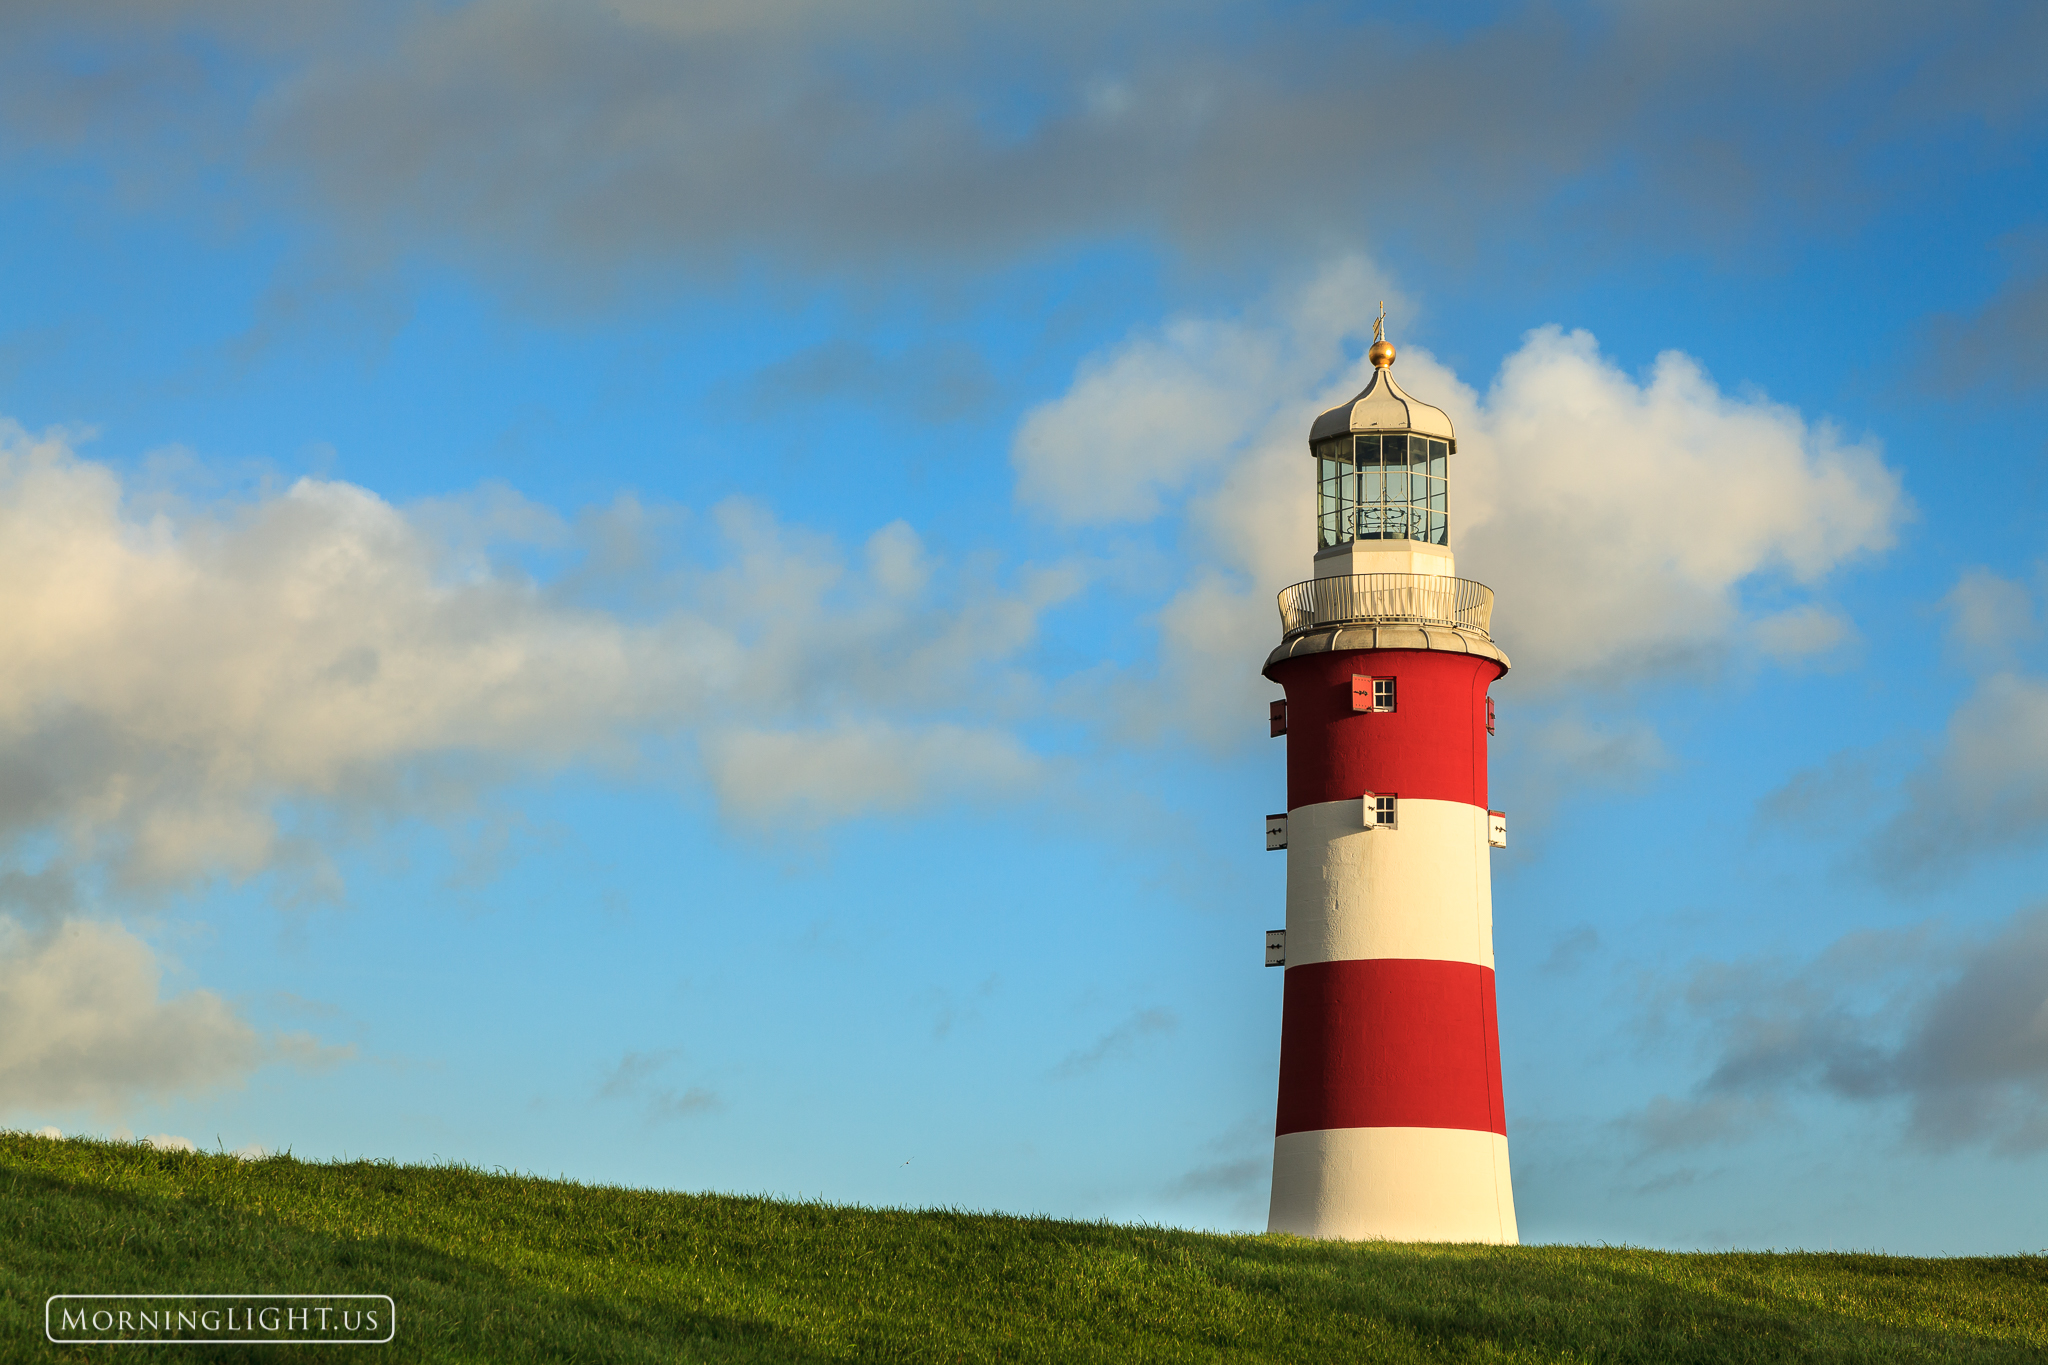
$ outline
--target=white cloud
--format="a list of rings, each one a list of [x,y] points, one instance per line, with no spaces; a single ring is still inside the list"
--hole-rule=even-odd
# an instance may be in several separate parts
[[[1020,499],[1074,525],[1148,519],[1161,512],[1165,496],[1182,492],[1294,413],[1304,375],[1324,374],[1340,362],[1343,341],[1358,334],[1371,300],[1387,296],[1386,286],[1366,263],[1353,257],[1319,274],[1313,286],[1237,320],[1179,317],[1084,361],[1067,393],[1028,412],[1015,435],[1013,450]]]
[[[138,1140],[143,1144],[162,1151],[193,1152],[197,1150],[196,1145],[189,1139],[182,1136],[167,1134],[157,1134],[144,1137]]]
[[[839,716],[823,755],[830,792],[746,776],[735,755],[773,748],[774,739],[723,740],[712,758],[719,785],[749,817],[768,814],[780,798],[835,814],[908,807],[951,785],[936,751],[958,743],[986,770],[1028,766],[1018,744],[986,729],[988,713],[1034,694],[1036,683],[1003,661],[1033,641],[1040,612],[1079,587],[1071,571],[1025,570],[1016,587],[934,563],[908,525],[884,526],[853,565],[831,540],[785,526],[745,502],[722,504],[695,538],[666,537],[645,509],[626,503],[571,524],[502,490],[400,510],[358,486],[311,479],[237,505],[140,507],[111,469],[77,456],[65,434],[0,427],[0,842],[50,832],[68,838],[71,858],[109,867],[126,886],[177,886],[212,874],[251,875],[307,855],[288,838],[280,813],[295,803],[373,813],[439,813],[509,772],[547,771],[581,760],[630,766],[648,739],[744,722],[771,735]],[[493,555],[536,545],[578,557],[577,567],[550,584]],[[680,545],[714,558],[713,568],[665,570]],[[860,763],[879,801],[863,804],[841,768]],[[967,714],[934,729],[923,718],[949,709]]]
[[[1472,421],[1460,424],[1462,469],[1453,482],[1453,517],[1461,572],[1491,583],[1500,595],[1499,619],[1528,681],[1543,685],[1580,679],[1608,683],[1719,659],[1741,646],[1746,614],[1740,591],[1746,581],[1769,575],[1808,586],[1848,560],[1890,547],[1905,510],[1898,479],[1870,445],[1845,444],[1831,428],[1809,425],[1795,410],[1759,397],[1732,397],[1719,391],[1695,360],[1676,352],[1663,352],[1641,384],[1601,356],[1590,333],[1535,330],[1507,361]],[[1763,626],[1762,642],[1775,652],[1798,642],[1802,622],[1831,648],[1841,631],[1810,614]]]
[[[239,1083],[254,1068],[279,1055],[279,1040],[263,1038],[212,992],[199,990],[168,998],[162,994],[161,968],[147,945],[119,926],[74,920],[37,933],[0,917],[0,1112],[85,1106],[105,1114],[135,1096],[165,1097]],[[297,1056],[317,1046],[298,1038]]]
[[[1876,452],[1763,397],[1725,395],[1690,357],[1667,351],[1639,382],[1601,355],[1591,335],[1549,327],[1530,332],[1483,398],[1421,348],[1404,345],[1395,374],[1410,394],[1448,410],[1460,434],[1451,487],[1453,540],[1461,573],[1496,589],[1498,638],[1515,660],[1517,687],[1541,695],[1579,682],[1614,687],[1673,671],[1701,671],[1747,651],[1794,658],[1838,647],[1854,628],[1818,603],[1796,601],[1765,614],[1744,603],[1752,583],[1804,590],[1841,565],[1889,546],[1907,510],[1896,477]],[[1270,693],[1251,667],[1277,639],[1271,594],[1312,572],[1313,492],[1305,436],[1315,414],[1361,389],[1370,371],[1342,356],[1342,310],[1364,317],[1370,271],[1354,261],[1311,283],[1298,300],[1274,302],[1238,321],[1173,324],[1086,361],[1067,394],[1033,413],[1016,445],[1020,490],[1075,521],[1150,516],[1184,486],[1191,582],[1161,610],[1161,672],[1186,694],[1173,713],[1210,739],[1253,734],[1259,698]],[[1204,435],[1177,470],[1179,436],[1151,445],[1133,434],[1148,416],[1172,410],[1200,391]],[[1216,380],[1232,358],[1255,355],[1256,385]],[[1085,460],[1091,453],[1100,467],[1101,496],[1085,491]],[[1090,451],[1091,425],[1108,434]]]
[[[472,812],[494,782],[582,762],[631,771],[657,745],[667,774],[697,754],[710,787],[740,819],[820,821],[1028,791],[1046,767],[1004,724],[1033,709],[1042,686],[1012,660],[1035,639],[1040,613],[1080,587],[1073,570],[1024,568],[1013,582],[935,560],[906,523],[881,527],[856,554],[736,500],[698,521],[624,501],[569,522],[500,488],[401,509],[354,485],[309,479],[241,501],[190,506],[167,493],[129,490],[111,468],[80,457],[63,431],[34,434],[0,420],[0,991],[0,1107],[94,1106],[235,1084],[266,1061],[317,1069],[343,1056],[304,1035],[261,1036],[209,991],[164,997],[154,955],[125,929],[72,917],[84,892],[155,890],[285,869],[332,893],[327,842],[294,832],[295,819],[344,834],[375,818]],[[571,562],[549,582],[520,567],[527,551]],[[715,1102],[693,1089],[664,1101],[677,1114]]]
[[[630,629],[598,613],[553,605],[529,581],[455,558],[397,509],[353,485],[302,479],[279,496],[187,516],[130,516],[113,471],[77,457],[59,434],[0,429],[0,752],[0,833],[55,825],[86,851],[106,856],[129,883],[176,884],[217,870],[246,876],[281,855],[275,804],[284,799],[393,800],[402,765],[427,754],[508,755],[544,764],[616,746],[616,727],[702,693],[714,652],[677,649],[673,629]]]

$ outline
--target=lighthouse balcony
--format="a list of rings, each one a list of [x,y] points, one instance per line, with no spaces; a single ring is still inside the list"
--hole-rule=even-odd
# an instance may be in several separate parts
[[[1284,641],[1316,631],[1348,626],[1406,625],[1455,629],[1489,640],[1494,597],[1492,590],[1475,581],[1437,575],[1405,573],[1377,573],[1319,578],[1292,585],[1277,595]]]

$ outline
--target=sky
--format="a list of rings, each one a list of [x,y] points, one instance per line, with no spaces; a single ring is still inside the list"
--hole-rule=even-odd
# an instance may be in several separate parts
[[[1046,4],[256,3],[13,3],[0,10],[0,1126],[239,1151],[460,1163],[638,1186],[1263,1230],[1270,1173],[1282,973],[1261,967],[1285,881],[1262,828],[1285,788],[1259,666],[1279,635],[1272,595],[1312,572],[1311,420],[1360,388],[1381,300],[1404,388],[1452,415],[1451,530],[1460,572],[1497,592],[1493,798],[1512,823],[1492,866],[1504,1087],[1523,1240],[1963,1254],[2048,1248],[2048,185],[2048,10],[2028,3]]]

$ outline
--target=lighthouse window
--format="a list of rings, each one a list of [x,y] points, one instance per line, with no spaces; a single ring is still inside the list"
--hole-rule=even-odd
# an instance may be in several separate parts
[[[1391,795],[1374,795],[1367,798],[1369,804],[1367,824],[1384,828],[1392,828],[1396,826],[1397,798]]]
[[[1448,544],[1447,465],[1449,443],[1408,433],[1366,433],[1353,437],[1352,464],[1356,474],[1347,488],[1342,463],[1318,449],[1323,494],[1322,544],[1329,545],[1348,539],[1416,539],[1438,544]]]
[[[1318,469],[1318,526],[1319,548],[1328,548],[1353,538],[1354,475],[1348,447],[1350,441],[1341,439],[1322,443],[1317,451]]]
[[[1396,680],[1392,677],[1377,677],[1359,674],[1351,677],[1351,707],[1354,712],[1390,712],[1395,710]]]

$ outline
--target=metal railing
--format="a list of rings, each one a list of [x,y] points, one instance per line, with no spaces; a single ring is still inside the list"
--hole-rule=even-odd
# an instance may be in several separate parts
[[[1471,580],[1424,574],[1379,573],[1314,579],[1287,587],[1277,595],[1284,639],[1308,631],[1342,625],[1392,623],[1450,627],[1474,632],[1490,640],[1490,623],[1494,594],[1487,586]]]

